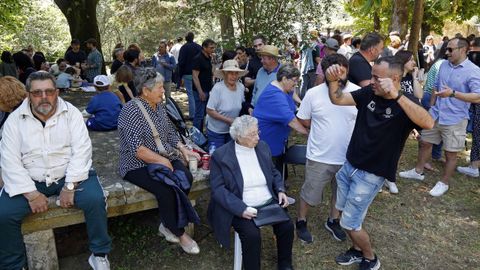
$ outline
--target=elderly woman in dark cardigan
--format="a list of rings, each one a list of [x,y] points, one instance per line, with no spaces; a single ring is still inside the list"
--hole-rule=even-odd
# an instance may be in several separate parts
[[[118,120],[118,127],[120,142],[119,170],[122,177],[126,180],[154,194],[157,199],[161,223],[159,227],[159,233],[165,237],[167,241],[179,244],[187,254],[198,254],[200,250],[197,243],[186,233],[184,227],[179,224],[179,204],[177,200],[176,190],[165,182],[158,181],[157,176],[152,177],[149,167],[162,165],[173,172],[182,172],[191,184],[193,179],[184,162],[190,155],[199,159],[198,155],[187,148],[182,142],[173,125],[168,118],[165,107],[162,102],[164,97],[163,77],[152,68],[145,68],[138,73],[140,85],[138,99],[132,99],[123,107]],[[164,148],[163,152],[156,143],[152,130],[141,110],[140,105],[144,108],[152,123],[159,134],[160,142]],[[183,195],[188,195],[188,190],[186,190]]]
[[[229,247],[230,241],[230,230],[232,226],[239,235],[242,245],[243,263],[245,270],[260,269],[261,247],[261,235],[260,230],[251,219],[255,217],[253,208],[272,203],[278,203],[283,207],[289,206],[283,181],[272,163],[270,150],[267,144],[259,140],[258,123],[256,118],[245,115],[235,119],[230,128],[230,134],[233,140],[216,150],[211,158],[210,169],[211,199],[208,211],[208,218],[217,239],[222,246]],[[272,226],[276,236],[278,260],[278,269],[292,269],[292,248],[294,227],[292,222],[289,220]]]

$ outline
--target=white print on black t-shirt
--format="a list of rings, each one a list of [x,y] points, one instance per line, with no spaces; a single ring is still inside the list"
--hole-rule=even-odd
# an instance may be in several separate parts
[[[392,111],[390,107],[387,107],[385,111],[384,118],[387,118],[388,119],[394,116],[392,113],[391,115]]]
[[[405,93],[412,94],[412,95],[414,94],[413,81],[413,77],[410,73],[403,77],[400,83],[401,85],[401,90]]]
[[[402,90],[406,93],[413,94],[413,88],[412,81],[401,81],[401,90]]]
[[[374,112],[375,108],[375,103],[376,102],[372,101],[367,105],[367,108],[372,112]]]

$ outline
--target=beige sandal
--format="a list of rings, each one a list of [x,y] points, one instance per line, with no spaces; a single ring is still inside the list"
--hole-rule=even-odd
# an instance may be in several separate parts
[[[200,250],[198,245],[192,238],[192,242],[188,245],[183,246],[181,242],[179,242],[179,244],[184,251],[188,254],[194,255],[199,254]]]
[[[180,241],[178,237],[176,236],[169,230],[165,227],[164,227],[162,223],[159,226],[159,235],[165,237],[166,241],[170,242],[171,243],[179,243]]]

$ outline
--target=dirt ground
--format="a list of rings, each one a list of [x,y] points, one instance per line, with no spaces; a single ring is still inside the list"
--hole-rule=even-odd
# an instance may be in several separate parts
[[[426,178],[423,182],[401,179],[397,181],[400,193],[394,196],[386,191],[379,193],[370,208],[363,226],[370,234],[373,246],[382,263],[382,269],[424,269],[433,270],[480,269],[480,179],[463,176],[457,173],[453,177],[450,189],[447,194],[439,198],[433,198],[428,193],[440,176],[440,172],[426,173]],[[168,243],[157,234],[158,214],[155,210],[109,219],[109,227],[113,242],[113,250],[109,257],[113,269],[190,269],[194,270],[209,269],[231,269],[233,265],[233,250],[223,250],[215,240],[206,220],[206,212],[210,194],[205,194],[197,203],[197,210],[202,220],[201,224],[196,227],[194,238],[200,246],[201,252],[198,256],[187,255],[176,245]],[[323,227],[327,216],[329,204],[328,200],[319,207],[310,209],[309,228],[314,237],[314,244],[303,245],[296,238],[294,244],[294,268],[299,269],[355,269],[359,266],[345,267],[336,265],[334,261],[335,256],[349,248],[350,242],[336,242]],[[87,259],[89,255],[87,237],[84,224],[57,229],[57,247],[60,258],[61,269],[89,269]],[[262,229],[263,243],[262,259],[263,269],[276,269],[276,249],[271,228]],[[399,170],[409,169],[413,167],[417,156],[417,142],[409,138],[399,165]],[[297,198],[303,181],[303,166],[289,167],[290,173],[288,194]],[[175,92],[174,96],[185,109],[186,97],[185,93]],[[305,139],[294,133],[290,143],[304,143]],[[458,159],[459,165],[465,165],[468,152],[464,152]],[[296,217],[296,205],[289,208],[292,219]],[[434,163],[434,167],[439,171],[443,170],[443,163]],[[330,197],[330,190],[326,191],[326,198]]]

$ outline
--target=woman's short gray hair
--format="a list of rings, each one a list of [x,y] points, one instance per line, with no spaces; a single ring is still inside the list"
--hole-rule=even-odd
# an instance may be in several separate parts
[[[244,116],[237,117],[233,122],[230,127],[229,133],[233,140],[237,140],[237,139],[242,137],[246,137],[248,131],[251,127],[256,126],[258,125],[258,121],[256,118],[249,115],[242,115]]]
[[[138,90],[139,94],[141,94],[144,86],[145,87],[151,90],[158,83],[163,83],[164,79],[162,75],[155,70],[157,69],[150,67],[139,70],[135,75],[138,76],[138,86],[140,86]]]
[[[290,64],[286,64],[281,66],[276,75],[276,76],[277,81],[281,81],[285,76],[288,79],[298,78],[301,75],[299,70],[294,65]]]

